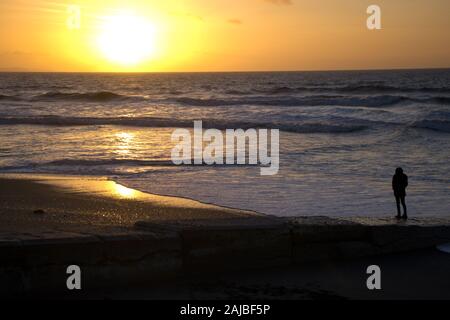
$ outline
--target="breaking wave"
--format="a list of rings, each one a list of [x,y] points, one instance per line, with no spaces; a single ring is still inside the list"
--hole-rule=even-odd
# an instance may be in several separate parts
[[[20,100],[20,99],[14,96],[4,95],[0,94],[0,101],[3,100],[16,101]]]
[[[102,102],[106,103],[121,102],[146,102],[154,104],[177,104],[185,106],[206,107],[250,105],[287,107],[310,106],[344,106],[383,107],[392,106],[403,102],[439,104],[450,104],[450,96],[435,96],[413,97],[405,95],[386,94],[358,95],[320,94],[315,95],[310,93],[316,91],[313,89],[308,89],[309,94],[301,96],[292,94],[299,90],[286,87],[278,87],[264,92],[259,92],[259,95],[255,95],[248,92],[236,90],[228,90],[224,93],[228,96],[222,96],[207,98],[202,98],[186,96],[181,96],[181,92],[172,92],[162,96],[158,95],[154,97],[143,95],[125,95],[107,91],[89,92],[49,92],[31,97],[4,95],[0,94],[0,101],[62,102],[64,101],[83,102]]]
[[[103,102],[114,101],[137,100],[143,100],[145,97],[135,96],[128,96],[117,94],[112,92],[104,91],[100,91],[98,92],[76,93],[53,92],[49,92],[41,95],[34,96],[31,100],[42,101],[62,100],[73,101],[80,101]]]
[[[193,120],[143,117],[136,118],[130,117],[114,117],[108,118],[78,117],[44,116],[42,117],[6,117],[0,118],[0,125],[33,125],[56,126],[79,126],[102,125],[115,125],[137,127],[170,128],[193,128]],[[224,121],[212,119],[203,120],[203,128],[230,129],[244,129],[255,128],[278,129],[282,131],[297,133],[346,133],[360,131],[366,129],[368,125],[340,123],[335,123],[331,121],[315,122],[288,123],[266,122]]]
[[[61,159],[42,164],[40,165],[55,166],[115,166],[119,165],[138,166],[169,166],[173,165],[172,161],[168,160],[148,160],[126,159],[95,159],[91,160],[81,159]]]
[[[450,121],[448,120],[430,120],[426,119],[426,120],[419,121],[414,124],[414,127],[418,128],[434,130],[435,131],[450,133]]]
[[[0,167],[0,172],[6,173],[10,172],[19,173],[45,173],[54,172],[68,174],[87,174],[107,176],[114,176],[131,175],[150,171],[156,173],[173,172],[174,167],[179,172],[182,170],[188,170],[193,166],[185,164],[177,165],[170,160],[164,160],[160,159],[150,160],[122,159],[60,159],[55,161],[45,162],[32,162],[27,164],[15,166],[6,166]],[[228,167],[232,166],[247,167],[256,166],[253,164],[216,164],[207,166],[212,167]],[[206,165],[204,162],[202,165]]]
[[[356,85],[334,86],[316,86],[294,87],[285,86],[266,88],[268,89],[254,89],[254,93],[260,93],[276,95],[279,94],[300,93],[307,92],[325,92],[348,93],[352,93],[356,94],[361,93],[410,93],[414,92],[443,93],[450,93],[450,87],[402,87],[383,85],[369,84],[371,85]]]
[[[249,105],[296,107],[294,106],[346,106],[381,107],[392,106],[404,102],[413,102],[437,104],[445,104],[450,103],[450,97],[437,97],[415,98],[411,98],[404,96],[388,95],[366,96],[341,96],[319,95],[317,96],[293,97],[292,96],[272,98],[266,96],[252,97],[248,97],[236,99],[232,98],[226,99],[204,99],[185,97],[176,98],[167,102],[173,101],[180,104],[190,106],[203,106],[207,107],[222,106]]]

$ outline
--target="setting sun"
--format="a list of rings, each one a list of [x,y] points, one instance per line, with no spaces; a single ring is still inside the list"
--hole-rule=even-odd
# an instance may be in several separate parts
[[[0,70],[7,71],[122,72],[261,71],[270,70],[323,70],[434,67],[448,66],[450,47],[447,40],[450,23],[448,16],[450,1],[436,0],[436,7],[426,5],[425,0],[411,2],[407,0],[383,1],[383,31],[371,32],[366,28],[367,6],[366,1],[348,0],[345,6],[337,1],[325,0],[326,5],[318,1],[296,0],[257,0],[237,1],[215,0],[173,0],[159,1],[137,0],[118,1],[112,0],[75,0],[71,1],[53,0],[1,0],[0,5]],[[404,15],[406,9],[410,14]]]
[[[116,15],[104,17],[104,21],[101,26],[101,30],[97,40],[98,45],[100,50],[105,57],[112,62],[124,65],[136,65],[150,58],[155,50],[155,29],[151,22],[148,21],[144,18],[128,12],[124,12]]]

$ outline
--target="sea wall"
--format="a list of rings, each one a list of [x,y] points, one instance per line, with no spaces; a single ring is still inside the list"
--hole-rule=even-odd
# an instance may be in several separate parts
[[[67,292],[66,280],[68,276],[66,270],[69,265],[81,266],[82,274],[82,289],[86,290],[146,283],[152,284],[192,274],[216,273],[224,271],[281,266],[386,254],[428,248],[450,241],[450,224],[446,221],[417,220],[406,222],[387,219],[334,219],[323,217],[278,218],[270,217],[253,217],[233,219],[176,221],[159,224],[144,221],[136,223],[135,228],[118,232],[94,232],[80,233],[55,231],[35,234],[0,234],[0,294],[10,296],[39,292]]]

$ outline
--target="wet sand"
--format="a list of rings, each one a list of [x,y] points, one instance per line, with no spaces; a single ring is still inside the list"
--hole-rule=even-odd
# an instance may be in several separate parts
[[[194,200],[154,195],[127,188],[105,178],[33,175],[14,175],[0,175],[0,232],[36,232],[52,230],[65,231],[86,231],[95,229],[120,228],[125,229],[130,228],[138,221],[144,220],[157,222],[198,219],[223,219],[253,216],[257,213],[247,212],[200,203]]]

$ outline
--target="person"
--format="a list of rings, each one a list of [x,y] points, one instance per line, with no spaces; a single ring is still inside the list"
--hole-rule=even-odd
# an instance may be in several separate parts
[[[406,220],[408,218],[406,205],[405,202],[406,193],[406,189],[408,185],[408,179],[407,175],[403,173],[403,168],[397,168],[394,175],[392,179],[392,187],[393,189],[397,207],[397,220],[402,218]],[[401,215],[400,204],[402,204],[403,210],[403,216]]]

